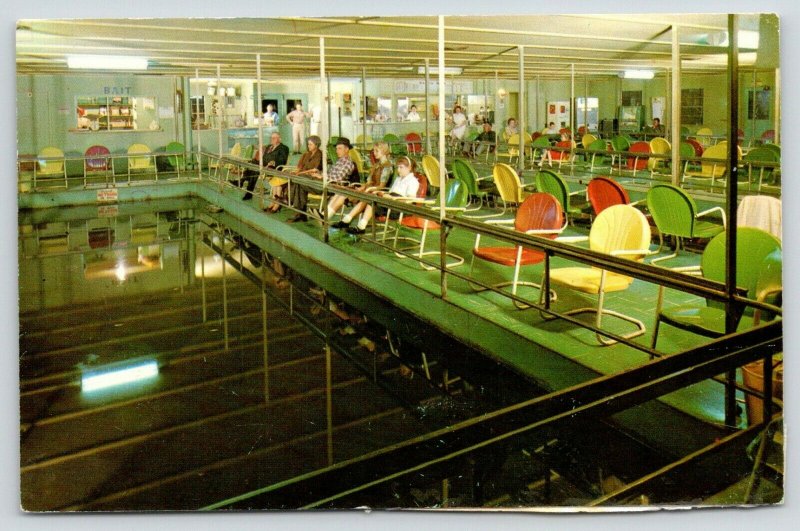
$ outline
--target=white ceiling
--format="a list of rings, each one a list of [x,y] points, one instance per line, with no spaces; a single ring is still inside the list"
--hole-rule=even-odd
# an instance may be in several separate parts
[[[20,20],[17,25],[16,63],[18,73],[65,73],[67,54],[145,55],[150,61],[149,73],[194,76],[197,68],[201,77],[215,76],[218,64],[223,77],[255,78],[257,54],[261,54],[262,77],[288,77],[319,76],[320,36],[325,38],[326,71],[333,77],[360,76],[363,66],[368,77],[412,77],[427,58],[434,67],[438,61],[437,17],[341,17],[337,18],[121,19]],[[501,77],[517,79],[519,70],[518,46],[524,46],[526,77],[539,75],[545,78],[568,77],[573,63],[577,75],[615,75],[623,68],[649,67],[662,70],[671,67],[672,25],[678,25],[683,69],[704,72],[724,70],[725,66],[706,64],[703,60],[726,53],[727,49],[702,43],[707,37],[727,30],[727,14],[655,14],[651,15],[543,15],[467,17],[449,16],[445,18],[446,65],[462,67],[467,78]],[[776,16],[743,15],[739,17],[740,29],[762,30],[761,42],[777,46],[778,21]]]

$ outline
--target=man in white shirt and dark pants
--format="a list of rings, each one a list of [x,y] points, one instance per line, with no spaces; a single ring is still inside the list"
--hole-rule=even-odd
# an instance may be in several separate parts
[[[296,102],[294,110],[287,114],[287,121],[292,124],[293,152],[295,154],[299,154],[305,144],[305,122],[308,115],[305,111],[303,111],[302,103]]]

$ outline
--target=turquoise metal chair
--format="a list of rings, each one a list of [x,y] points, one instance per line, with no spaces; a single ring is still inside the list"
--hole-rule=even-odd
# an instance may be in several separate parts
[[[738,227],[737,234],[736,285],[747,290],[747,298],[777,305],[777,296],[782,288],[782,264],[781,243],[776,237],[759,229],[748,227]],[[683,330],[707,337],[714,338],[725,335],[726,313],[724,304],[713,301],[706,301],[706,305],[682,305],[663,308],[664,287],[660,287],[656,309],[656,318],[652,343],[652,349],[657,345],[660,323],[664,323]],[[720,282],[725,282],[726,268],[725,261],[726,241],[725,234],[721,233],[711,240],[703,253],[700,266],[675,269],[686,272],[699,271],[703,277]],[[747,308],[736,324],[740,330],[758,324],[762,317],[761,312]]]
[[[476,171],[470,162],[467,159],[455,158],[452,164],[453,174],[455,178],[461,180],[466,186],[469,196],[478,200],[478,205],[466,209],[467,212],[479,211],[488,195],[488,190],[480,189],[479,184],[482,181],[490,181],[492,177],[479,177]],[[496,214],[491,214],[486,216],[467,216],[470,217],[490,217]]]
[[[576,216],[580,216],[588,205],[586,201],[574,206],[571,203],[571,197],[585,192],[586,189],[570,192],[569,186],[562,176],[555,172],[550,170],[540,170],[535,177],[535,185],[538,192],[548,193],[557,198],[560,203],[567,222]]]

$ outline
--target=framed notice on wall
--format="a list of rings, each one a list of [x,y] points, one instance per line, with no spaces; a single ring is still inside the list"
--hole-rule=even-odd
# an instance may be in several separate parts
[[[653,97],[651,103],[651,118],[658,118],[663,124],[664,120],[664,114],[666,106],[666,97]]]

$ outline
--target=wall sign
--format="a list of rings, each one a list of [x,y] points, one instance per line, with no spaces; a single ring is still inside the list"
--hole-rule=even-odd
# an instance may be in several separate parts
[[[104,86],[103,91],[104,95],[130,95],[131,93],[132,87],[128,86],[127,87],[119,86]]]
[[[107,189],[97,189],[97,202],[118,202],[118,190],[115,188],[111,188]]]

